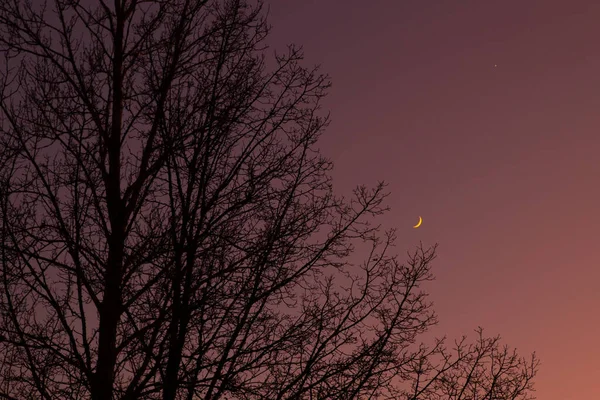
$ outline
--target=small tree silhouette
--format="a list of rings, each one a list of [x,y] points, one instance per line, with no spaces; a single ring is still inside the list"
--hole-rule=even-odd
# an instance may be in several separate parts
[[[333,195],[329,174],[332,164],[321,156],[315,144],[329,121],[318,106],[330,85],[327,76],[302,65],[302,52],[293,46],[269,59],[263,43],[269,31],[260,6],[241,0],[117,0],[113,3],[60,0],[40,2],[5,0],[0,4],[0,211],[0,399],[365,399],[369,398],[440,399],[527,399],[537,366],[499,348],[497,339],[480,338],[474,346],[461,341],[450,351],[441,339],[432,347],[415,345],[418,337],[437,321],[419,284],[431,279],[430,268],[436,249],[419,248],[402,264],[390,252],[395,232],[383,232],[368,222],[385,211],[385,185],[357,188],[349,201]],[[357,243],[369,246],[364,262],[352,265],[350,257]]]

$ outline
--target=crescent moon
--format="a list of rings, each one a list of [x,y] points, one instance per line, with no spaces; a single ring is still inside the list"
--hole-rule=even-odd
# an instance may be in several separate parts
[[[420,227],[423,221],[421,217],[419,215],[419,222],[414,226],[413,227],[413,228],[417,228]]]

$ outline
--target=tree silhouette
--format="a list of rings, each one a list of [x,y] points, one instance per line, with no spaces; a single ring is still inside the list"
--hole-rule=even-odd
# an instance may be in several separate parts
[[[420,284],[431,279],[430,267],[436,250],[419,248],[403,264],[391,253],[395,232],[382,232],[369,221],[386,211],[384,185],[357,188],[350,200],[333,195],[329,173],[332,165],[315,146],[328,121],[318,105],[330,86],[328,77],[302,65],[302,51],[294,46],[269,58],[264,43],[269,31],[261,5],[239,0],[119,0],[113,1],[53,0],[46,2],[6,0],[0,3],[0,214],[0,399],[395,399],[526,399],[538,364],[534,356],[529,362],[481,335],[472,346],[463,340],[450,349],[440,339],[432,346],[418,345],[416,339],[437,321]],[[355,264],[357,245],[366,253],[364,261]]]

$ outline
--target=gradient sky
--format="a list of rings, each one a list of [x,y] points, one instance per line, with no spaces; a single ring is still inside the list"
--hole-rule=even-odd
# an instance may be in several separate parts
[[[322,141],[322,151],[336,163],[334,176],[338,191],[344,193],[358,184],[373,184],[380,180],[389,182],[391,210],[383,225],[399,229],[398,251],[401,255],[419,243],[440,245],[434,271],[437,279],[429,288],[441,322],[436,332],[455,338],[481,325],[489,335],[501,334],[503,341],[525,355],[535,350],[543,363],[535,383],[539,400],[575,400],[600,399],[600,231],[600,129],[600,1],[519,0],[401,1],[274,0],[270,2],[271,42],[277,49],[290,42],[303,45],[308,64],[319,64],[332,77],[333,87],[323,106],[332,112],[332,123]],[[424,220],[421,229],[411,229],[421,214]]]

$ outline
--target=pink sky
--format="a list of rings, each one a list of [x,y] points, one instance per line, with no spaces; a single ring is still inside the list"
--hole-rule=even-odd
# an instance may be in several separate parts
[[[389,182],[391,210],[383,224],[399,228],[398,250],[401,255],[422,241],[425,245],[440,244],[434,271],[438,279],[430,288],[440,319],[439,331],[454,337],[469,333],[480,324],[489,335],[501,334],[505,343],[516,347],[524,355],[535,350],[543,362],[535,384],[539,400],[583,400],[600,398],[600,318],[598,311],[600,304],[600,156],[600,3],[596,1],[521,0],[493,1],[390,1],[279,0],[271,2],[272,43],[278,48],[290,42],[304,45],[307,64],[319,64],[332,76],[333,86],[324,106],[331,111],[333,121],[322,143],[323,152],[336,162],[335,179],[339,193],[359,184],[373,184],[380,180]],[[421,214],[425,222],[419,230],[411,229]]]

